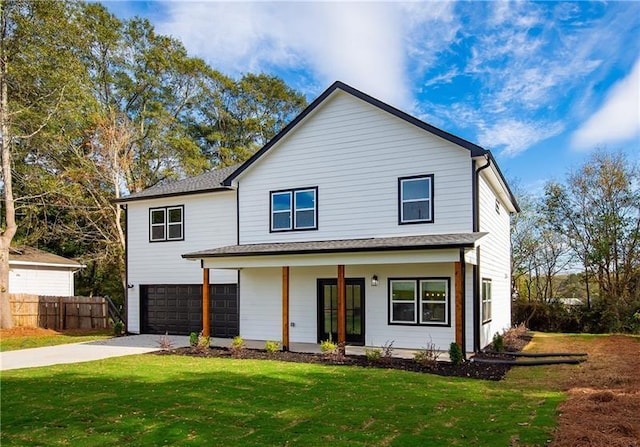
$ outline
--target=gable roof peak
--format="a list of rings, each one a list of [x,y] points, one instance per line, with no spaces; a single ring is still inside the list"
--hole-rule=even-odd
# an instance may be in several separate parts
[[[248,168],[274,146],[304,119],[323,103],[330,96],[338,89],[378,108],[422,129],[470,151],[472,157],[484,155],[489,153],[489,151],[473,143],[429,124],[357,89],[341,81],[336,80],[273,138],[225,179],[223,183],[226,186],[231,186],[233,180],[239,176]]]

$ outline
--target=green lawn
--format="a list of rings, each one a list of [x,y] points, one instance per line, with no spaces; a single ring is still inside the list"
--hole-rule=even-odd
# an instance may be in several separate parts
[[[85,334],[59,334],[48,336],[37,336],[39,337],[27,336],[0,337],[0,352],[5,351],[24,349],[73,343],[103,339],[111,337],[113,335],[111,330],[106,330],[99,333]]]
[[[560,391],[539,389],[531,381],[521,380],[490,382],[380,369],[299,364],[265,361],[142,355],[79,364],[2,372],[1,399],[2,427],[0,441],[1,446],[115,446],[383,446],[486,446],[545,445],[555,425],[555,408],[565,398]]]

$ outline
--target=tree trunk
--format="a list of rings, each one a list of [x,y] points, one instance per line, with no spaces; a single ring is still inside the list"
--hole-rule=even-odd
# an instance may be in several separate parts
[[[9,118],[7,76],[8,72],[7,57],[5,50],[6,22],[6,14],[3,12],[0,24],[0,130],[0,149],[2,169],[3,197],[4,213],[3,217],[4,221],[0,223],[2,227],[0,234],[0,328],[13,328],[13,319],[9,299],[9,248],[16,232],[15,209],[12,186],[11,155],[11,140]]]

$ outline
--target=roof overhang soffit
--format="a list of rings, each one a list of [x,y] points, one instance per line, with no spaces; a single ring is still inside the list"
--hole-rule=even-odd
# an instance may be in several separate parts
[[[262,267],[301,266],[369,265],[394,264],[420,264],[460,262],[460,249],[455,247],[450,249],[398,251],[370,252],[336,253],[302,254],[293,255],[289,254],[231,257],[201,258],[202,268],[223,269],[237,269]],[[468,255],[475,252],[474,248],[464,249],[465,261],[474,260],[475,256]]]

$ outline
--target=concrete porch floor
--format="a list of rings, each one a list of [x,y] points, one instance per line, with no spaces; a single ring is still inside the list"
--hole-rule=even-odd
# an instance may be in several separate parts
[[[290,343],[290,351],[294,352],[309,353],[317,354],[322,352],[319,344],[313,343]],[[416,351],[411,349],[393,348],[392,357],[401,358],[412,359]],[[367,348],[372,349],[381,347],[356,346],[346,345],[346,355],[364,355]],[[222,347],[227,348],[231,346],[232,339],[220,338],[212,338],[210,344],[213,347]],[[266,340],[245,340],[247,348],[254,349],[265,349]],[[448,352],[444,351],[439,351],[439,361],[450,361]],[[471,357],[472,353],[467,353],[467,358]]]

